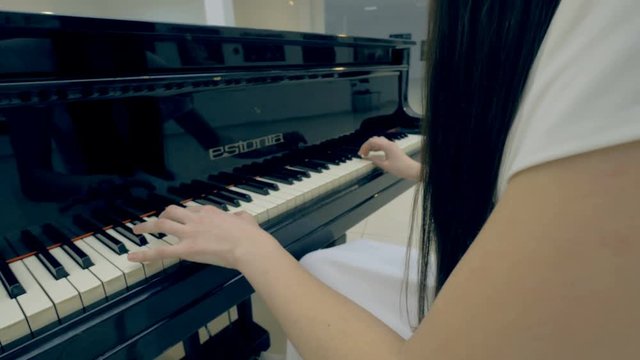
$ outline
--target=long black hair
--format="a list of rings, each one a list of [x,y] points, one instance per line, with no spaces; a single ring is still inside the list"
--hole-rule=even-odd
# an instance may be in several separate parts
[[[422,174],[422,212],[424,217],[420,228],[419,301],[418,315],[421,320],[431,299],[427,287],[427,272],[430,250],[435,256],[437,265],[435,294],[439,291],[484,224],[494,207],[494,195],[505,142],[519,104],[532,65],[560,0],[431,0],[428,43],[426,107],[423,131],[426,140],[422,152],[424,163]]]

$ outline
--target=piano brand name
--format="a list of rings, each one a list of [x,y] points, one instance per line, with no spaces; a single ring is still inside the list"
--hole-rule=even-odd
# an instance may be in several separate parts
[[[277,134],[273,134],[258,138],[248,140],[209,149],[209,155],[211,160],[216,160],[221,158],[230,157],[239,154],[248,152],[269,146],[284,142],[284,138],[282,132]]]

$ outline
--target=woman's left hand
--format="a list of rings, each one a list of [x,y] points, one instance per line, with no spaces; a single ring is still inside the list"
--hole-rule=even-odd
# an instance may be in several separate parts
[[[178,244],[171,246],[158,247],[146,250],[130,253],[128,259],[135,262],[146,262],[169,258],[180,258],[186,260],[237,269],[242,258],[256,254],[266,247],[272,248],[279,243],[268,233],[261,229],[252,216],[244,212],[230,214],[211,206],[183,208],[173,205],[166,208],[158,220],[145,222],[134,227],[134,233],[164,233],[172,235],[180,239]]]

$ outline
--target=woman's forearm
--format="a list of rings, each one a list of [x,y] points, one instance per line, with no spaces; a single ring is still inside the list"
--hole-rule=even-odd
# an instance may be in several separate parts
[[[340,294],[334,291],[309,274],[296,260],[273,240],[269,243],[239,256],[238,268],[262,297],[285,331],[287,335],[305,360],[322,359],[381,359],[390,360],[399,358],[400,351],[405,342],[400,336],[368,312]]]
[[[414,181],[419,181],[421,172],[421,164],[417,161],[411,159],[411,161],[407,166],[407,170],[403,177],[406,179]]]

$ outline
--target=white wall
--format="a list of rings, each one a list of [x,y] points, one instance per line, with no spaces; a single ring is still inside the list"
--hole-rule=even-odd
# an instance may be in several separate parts
[[[235,18],[233,8],[233,0],[204,0],[204,3],[206,15],[206,24],[214,25],[235,26]]]
[[[234,0],[235,25],[241,27],[308,32],[317,32],[324,33],[324,0]]]
[[[46,11],[64,15],[72,15],[92,17],[142,20],[183,23],[202,24],[207,24],[207,15],[204,0],[0,0],[0,10],[31,12],[41,12]],[[212,0],[208,2],[222,2],[222,0]]]

